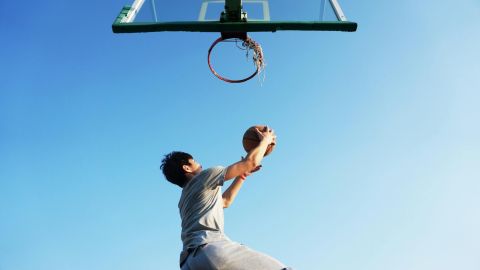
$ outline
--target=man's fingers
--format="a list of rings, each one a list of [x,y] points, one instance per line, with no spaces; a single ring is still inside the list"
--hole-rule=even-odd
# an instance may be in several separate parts
[[[277,136],[275,135],[274,134],[272,141],[272,143],[270,144],[275,145],[276,144],[276,140]]]
[[[255,128],[255,130],[259,139],[262,140],[265,136],[265,132],[263,131],[261,131],[257,128]]]
[[[258,166],[251,171],[249,172],[252,173],[259,171],[261,169],[262,165],[260,165]]]

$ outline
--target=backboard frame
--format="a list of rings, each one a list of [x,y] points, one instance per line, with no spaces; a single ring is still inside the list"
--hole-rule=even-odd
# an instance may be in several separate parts
[[[323,0],[329,1],[332,6],[338,21],[278,21],[262,20],[246,20],[246,18],[230,19],[225,20],[211,21],[184,21],[162,22],[135,22],[135,17],[146,0],[135,0],[132,5],[128,5],[124,6],[112,25],[112,29],[114,33],[128,33],[151,32],[176,31],[199,32],[271,32],[292,30],[301,31],[334,31],[355,32],[357,28],[357,23],[348,21],[341,8],[337,0]],[[242,0],[225,0],[227,10],[228,6],[231,2],[240,3],[240,7]],[[262,0],[254,0],[252,1],[262,2]],[[217,0],[207,0],[211,2]],[[240,9],[235,11],[242,12]]]

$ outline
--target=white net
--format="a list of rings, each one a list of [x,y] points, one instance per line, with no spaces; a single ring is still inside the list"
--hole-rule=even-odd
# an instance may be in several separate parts
[[[266,64],[264,59],[263,52],[261,45],[249,37],[248,37],[243,41],[242,46],[246,49],[247,59],[251,50],[253,50],[253,61],[258,70],[258,74],[256,75],[259,75],[264,71]]]

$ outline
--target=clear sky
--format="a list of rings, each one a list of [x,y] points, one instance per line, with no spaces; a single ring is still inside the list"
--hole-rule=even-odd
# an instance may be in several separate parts
[[[0,112],[0,270],[134,270],[177,269],[180,248],[180,222],[177,206],[180,189],[165,181],[158,167],[163,155],[173,150],[188,151],[205,167],[234,163],[242,156],[241,137],[245,129],[254,124],[270,124],[278,133],[278,147],[264,162],[262,170],[248,179],[232,207],[226,210],[226,232],[232,239],[275,257],[296,269],[377,270],[480,270],[480,20],[480,2],[476,0],[450,1],[340,1],[348,18],[360,24],[357,33],[287,32],[251,34],[262,45],[267,62],[266,78],[262,85],[257,79],[241,85],[226,84],[211,75],[206,62],[206,51],[218,34],[185,33],[112,34],[111,24],[126,0],[82,2],[53,0],[24,2],[4,1],[0,10],[1,57]],[[232,46],[230,52],[239,52]]]

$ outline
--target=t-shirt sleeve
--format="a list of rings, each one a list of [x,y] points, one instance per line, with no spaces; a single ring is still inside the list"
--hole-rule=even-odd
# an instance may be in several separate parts
[[[218,186],[223,186],[225,179],[226,168],[221,166],[216,166],[218,167],[213,167],[206,170],[205,173],[205,179],[204,186],[213,189],[217,187]]]

